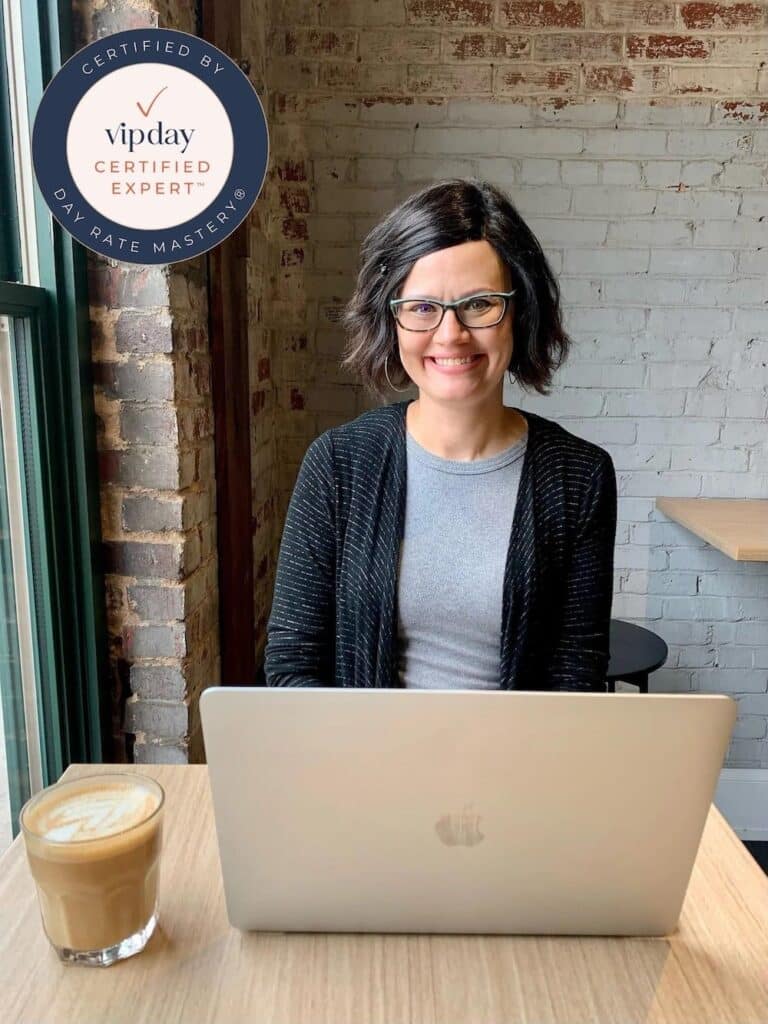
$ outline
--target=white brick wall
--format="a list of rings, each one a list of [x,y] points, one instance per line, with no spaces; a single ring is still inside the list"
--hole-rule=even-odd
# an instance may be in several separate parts
[[[653,691],[725,691],[740,698],[740,718],[728,758],[729,766],[768,767],[768,563],[735,563],[656,511],[656,496],[768,497],[768,122],[735,125],[715,102],[649,103],[635,99],[586,101],[561,107],[452,100],[445,105],[345,104],[343,120],[316,112],[303,137],[320,169],[309,243],[317,243],[312,291],[320,303],[343,299],[350,291],[349,253],[385,211],[428,181],[454,174],[477,174],[507,189],[545,248],[562,284],[567,326],[575,346],[549,397],[525,395],[510,386],[506,401],[559,420],[571,430],[606,447],[615,460],[620,491],[613,614],[654,628],[671,646],[668,664],[651,678]],[[335,232],[345,213],[354,226],[352,234]],[[344,182],[332,177],[333,163],[344,159]]]
[[[737,132],[714,123],[694,132],[684,119],[661,134],[655,125],[659,110],[632,102],[630,128],[624,103],[618,106],[617,131],[587,130],[582,158],[562,160],[560,181],[548,169],[547,190],[569,186],[573,197],[566,219],[560,202],[546,229],[546,250],[559,258],[567,326],[577,344],[550,397],[529,397],[510,387],[507,401],[560,420],[568,428],[605,446],[615,459],[620,493],[613,614],[649,626],[671,646],[668,664],[652,678],[652,690],[728,692],[740,699],[740,716],[729,755],[729,766],[768,767],[768,563],[735,563],[656,511],[654,500],[657,495],[768,497],[768,173],[764,158],[768,126]],[[503,184],[516,194],[514,168]]]

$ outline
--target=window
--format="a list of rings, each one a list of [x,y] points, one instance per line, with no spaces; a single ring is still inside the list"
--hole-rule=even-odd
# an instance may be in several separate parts
[[[22,0],[2,0],[0,35],[0,159],[0,705],[5,774],[0,769],[0,846],[10,824],[15,833],[21,804],[33,792],[55,780],[70,761],[101,761],[108,702],[104,699],[106,652],[103,581],[98,568],[99,502],[83,250],[54,222],[34,186],[31,156],[31,123],[45,84],[71,50],[55,3],[28,4]]]

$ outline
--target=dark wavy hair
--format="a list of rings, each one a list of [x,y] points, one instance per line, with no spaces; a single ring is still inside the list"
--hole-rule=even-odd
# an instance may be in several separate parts
[[[371,230],[360,247],[360,266],[355,290],[341,318],[347,337],[341,366],[353,372],[372,391],[382,395],[388,390],[384,363],[389,357],[388,372],[393,385],[405,384],[409,379],[399,358],[396,325],[387,301],[396,297],[415,262],[428,254],[469,241],[487,240],[501,258],[510,281],[507,290],[517,290],[513,302],[513,352],[508,371],[522,387],[546,394],[553,375],[566,357],[571,341],[561,322],[559,285],[539,243],[506,194],[485,180],[454,178],[433,183],[407,198]]]

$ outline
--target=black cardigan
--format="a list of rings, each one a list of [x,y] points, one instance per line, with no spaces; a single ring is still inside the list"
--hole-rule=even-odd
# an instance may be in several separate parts
[[[353,421],[326,431],[311,443],[302,462],[288,509],[279,556],[265,659],[266,685],[400,687],[396,645],[397,569],[404,522],[406,475],[406,401],[365,412]],[[502,689],[604,691],[609,655],[609,624],[613,585],[613,554],[616,525],[616,477],[609,453],[539,415],[519,410],[527,419],[529,431],[504,574],[500,652],[500,683]]]

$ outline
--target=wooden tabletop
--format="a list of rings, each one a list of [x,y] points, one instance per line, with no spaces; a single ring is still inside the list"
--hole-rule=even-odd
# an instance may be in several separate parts
[[[738,499],[678,498],[658,497],[655,505],[668,516],[735,560],[768,561],[768,499]]]
[[[107,969],[61,965],[43,934],[22,844],[18,838],[0,862],[0,986],[3,1021],[41,1024],[245,1022],[284,1024],[508,1024],[764,1024],[768,1019],[768,880],[714,806],[710,812],[677,932],[663,939],[497,936],[240,933],[227,923],[206,769],[202,766],[140,766],[167,789],[159,928],[142,954]],[[69,768],[66,777],[93,772],[96,766]]]

